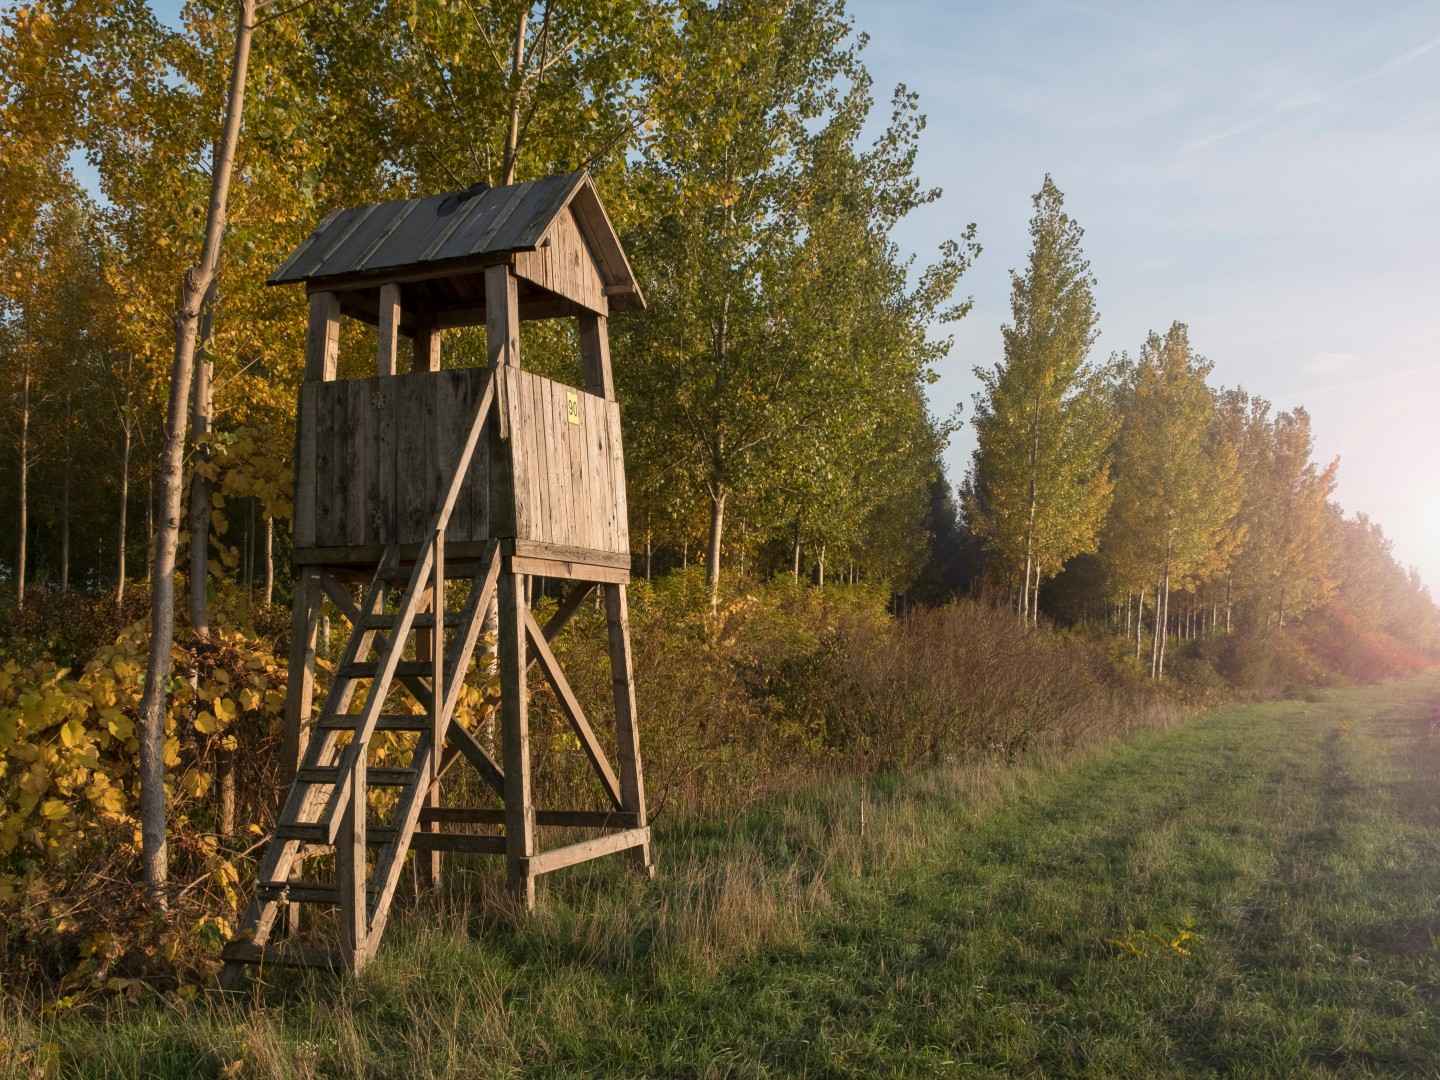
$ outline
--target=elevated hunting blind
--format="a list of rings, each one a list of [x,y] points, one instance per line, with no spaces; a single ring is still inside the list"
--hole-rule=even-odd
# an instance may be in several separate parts
[[[426,881],[438,882],[443,851],[504,855],[510,885],[525,906],[534,906],[535,876],[609,853],[626,851],[646,873],[653,873],[638,741],[626,597],[630,561],[621,431],[608,350],[607,317],[611,311],[644,307],[643,297],[589,177],[579,172],[494,189],[486,188],[344,210],[330,215],[270,279],[270,284],[306,283],[310,304],[305,374],[298,405],[294,533],[296,580],[285,752],[293,778],[237,938],[226,947],[226,981],[234,982],[245,964],[300,962],[358,970],[378,945],[408,852],[415,851]],[[607,810],[535,810],[531,792],[527,671],[537,661],[603,789]],[[597,586],[604,594],[613,688],[616,764],[613,768],[549,644]],[[499,598],[500,761],[454,716],[489,606]],[[520,369],[520,322],[576,317],[585,388],[570,387]],[[337,908],[341,951],[318,953],[271,943],[284,920],[297,927],[300,903]],[[371,323],[379,331],[374,378],[336,380],[340,317]],[[322,601],[328,597],[352,628],[322,704],[315,708],[315,658]],[[486,326],[489,364],[484,368],[442,370],[440,337],[446,328]],[[475,769],[499,807],[442,806],[440,784],[449,767],[462,761]],[[569,582],[556,612],[542,629],[527,602],[531,576]],[[590,839],[540,851],[537,825],[596,830]],[[408,763],[370,764],[376,733],[392,733]],[[324,866],[333,852],[333,880],[300,879],[302,862]],[[414,340],[412,371],[398,373],[398,336]],[[367,792],[381,786],[394,792],[382,823]],[[393,711],[403,694],[421,711]]]

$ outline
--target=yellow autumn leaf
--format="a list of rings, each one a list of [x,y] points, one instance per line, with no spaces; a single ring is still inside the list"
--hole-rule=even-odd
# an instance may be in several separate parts
[[[226,724],[234,720],[238,713],[236,704],[233,699],[226,697],[217,699],[212,703],[214,711],[219,719]]]
[[[50,820],[57,820],[67,817],[70,812],[69,806],[61,800],[52,798],[44,801],[41,806],[41,812],[44,817]]]
[[[199,713],[196,717],[194,724],[196,730],[202,734],[215,734],[223,730],[225,724],[208,710]]]

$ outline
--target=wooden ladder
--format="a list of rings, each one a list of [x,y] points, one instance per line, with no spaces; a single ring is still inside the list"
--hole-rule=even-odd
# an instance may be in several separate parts
[[[491,375],[470,424],[468,435],[427,534],[408,570],[402,566],[398,546],[387,547],[356,610],[346,590],[327,586],[327,592],[352,620],[352,631],[259,866],[257,887],[235,938],[223,950],[222,985],[233,988],[241,982],[245,965],[280,964],[359,971],[380,941],[408,850],[443,848],[444,834],[415,832],[442,770],[459,755],[467,757],[491,786],[503,791],[501,770],[461,724],[451,724],[489,602],[496,594],[502,556],[494,542],[480,561],[464,567],[470,589],[459,611],[446,611],[445,532],[494,401],[495,375]],[[318,952],[270,945],[281,914],[299,904],[333,905],[340,911],[339,949]],[[409,761],[402,767],[371,768],[368,760],[375,732],[409,732],[415,735]],[[387,828],[372,828],[366,823],[369,787],[392,787],[400,791]],[[291,880],[304,858],[332,850],[335,869],[333,882]],[[385,713],[385,705],[397,681],[422,705],[423,713]],[[434,635],[429,659],[404,660],[407,645],[417,631]],[[465,836],[465,849],[505,851],[503,837]],[[350,711],[361,684],[367,685],[360,710]],[[391,611],[386,600],[397,591]]]

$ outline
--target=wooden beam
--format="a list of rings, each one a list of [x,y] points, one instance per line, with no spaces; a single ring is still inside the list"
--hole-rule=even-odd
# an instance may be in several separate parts
[[[310,308],[307,335],[305,381],[331,381],[336,378],[339,337],[339,302],[335,292],[317,291],[310,294]]]
[[[528,870],[533,875],[540,875],[608,854],[634,848],[648,849],[650,844],[650,831],[648,827],[637,827],[554,849],[535,855],[528,860]]]
[[[442,345],[443,331],[431,322],[417,325],[413,339],[412,372],[439,372],[442,368]]]
[[[381,376],[392,376],[398,373],[398,345],[401,316],[401,297],[399,285],[392,282],[381,286],[379,293],[379,320],[377,331],[376,375]]]
[[[355,755],[348,788],[348,795],[336,845],[336,877],[340,895],[341,940],[347,968],[357,974],[367,960],[368,938],[367,851],[367,763],[365,753]]]
[[[506,854],[507,848],[505,836],[472,835],[468,834],[450,834],[434,832],[416,832],[411,839],[411,847],[417,851],[434,853],[445,852],[480,854]]]
[[[315,682],[315,668],[320,608],[319,581],[321,576],[315,570],[303,570],[296,576],[292,617],[292,633],[281,758],[281,781],[288,787],[302,758],[312,714]]]
[[[610,652],[617,749],[620,772],[621,807],[635,814],[640,827],[647,825],[647,817],[640,749],[628,620],[628,602],[625,585],[609,584],[604,586]],[[648,838],[637,850],[637,867],[649,877],[655,875]]]
[[[608,795],[616,809],[623,809],[619,783],[558,661],[545,638],[543,631],[527,607],[525,613],[526,627],[542,668],[592,766],[600,777]]]
[[[629,583],[631,572],[613,567],[518,556],[512,556],[506,560],[507,568],[513,572],[556,579],[621,584]]]
[[[555,612],[547,622],[544,628],[544,637],[547,642],[553,641],[568,623],[577,611],[594,586],[591,582],[576,582],[561,600]]]
[[[586,390],[607,400],[615,400],[615,395],[608,337],[608,321],[605,316],[586,312],[579,317],[579,335]]]
[[[505,784],[507,851],[507,870],[510,889],[526,910],[532,910],[535,902],[534,878],[528,862],[535,852],[535,822],[531,788],[528,718],[528,692],[526,684],[526,643],[524,579],[520,574],[503,572],[499,582],[499,659],[501,682],[502,735]]]
[[[485,749],[466,728],[457,723],[451,723],[446,732],[447,742],[474,766],[488,786],[503,798],[506,790],[505,776],[502,770],[493,760]]]
[[[632,814],[623,811],[560,810],[535,810],[536,824],[543,827],[600,828],[626,828],[637,827]],[[449,824],[504,825],[505,811],[501,808],[439,807],[422,811],[421,820]]]
[[[504,365],[520,367],[519,321],[517,283],[514,273],[508,265],[488,266],[485,271],[486,319],[488,362],[492,367]]]

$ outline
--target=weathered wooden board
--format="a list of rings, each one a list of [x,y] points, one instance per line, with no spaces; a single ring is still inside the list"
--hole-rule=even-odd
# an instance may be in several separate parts
[[[602,315],[608,312],[605,287],[596,261],[568,206],[558,214],[535,251],[516,252],[514,267],[516,275]]]
[[[371,549],[379,545],[423,542],[491,372],[482,368],[305,384],[301,391],[296,491],[296,552],[303,563],[305,550]],[[515,367],[502,366],[497,372],[506,385],[498,400],[508,411],[510,439],[498,440],[493,432],[477,446],[468,481],[461,491],[446,534],[450,544],[506,538],[567,549],[583,564],[583,552],[628,557],[629,545],[618,405]]]
[[[629,543],[618,405],[519,368],[502,370],[510,424],[517,539],[586,550],[629,555]]]

